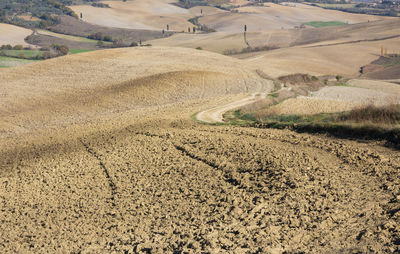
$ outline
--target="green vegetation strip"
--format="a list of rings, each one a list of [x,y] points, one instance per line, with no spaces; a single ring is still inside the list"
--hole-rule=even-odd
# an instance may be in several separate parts
[[[70,49],[69,52],[71,54],[75,54],[87,52],[94,51],[94,49]]]
[[[335,26],[339,26],[346,25],[346,23],[339,21],[313,21],[304,23],[302,24],[310,26],[317,28],[320,27]]]
[[[41,56],[43,55],[43,51],[35,50],[2,50],[2,51],[6,56],[20,58],[33,58],[37,56]]]
[[[230,114],[228,119],[235,125],[240,120],[242,124],[244,123],[248,126],[259,128],[272,128],[283,129],[287,128],[298,132],[319,133],[326,133],[341,138],[354,138],[368,140],[386,140],[392,146],[400,149],[400,105],[389,105],[384,107],[368,106],[346,112],[336,113],[323,113],[312,115],[284,115],[262,116],[255,117],[254,114],[242,113],[239,109]]]

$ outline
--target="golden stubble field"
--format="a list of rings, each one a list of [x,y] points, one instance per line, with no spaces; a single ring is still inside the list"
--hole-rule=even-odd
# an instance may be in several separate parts
[[[147,252],[156,253],[177,251],[198,252],[276,253],[301,251],[309,253],[392,252],[399,251],[400,159],[398,151],[383,146],[378,142],[360,142],[315,135],[299,134],[292,131],[203,125],[189,118],[194,113],[235,98],[240,94],[273,90],[272,82],[262,78],[244,61],[212,53],[180,48],[156,48],[118,49],[86,53],[0,71],[1,81],[0,132],[0,249],[10,252],[77,252],[88,253],[111,252],[124,253]]]
[[[0,45],[5,45],[9,44],[13,46],[18,45],[22,45],[26,46],[29,45],[24,40],[25,37],[29,36],[32,32],[32,30],[12,25],[3,23],[0,23],[0,32],[2,35],[0,38]]]

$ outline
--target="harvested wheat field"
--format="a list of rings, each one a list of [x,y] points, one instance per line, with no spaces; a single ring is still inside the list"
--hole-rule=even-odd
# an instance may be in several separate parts
[[[314,46],[298,46],[265,52],[259,52],[256,54],[249,54],[237,57],[244,59],[255,66],[259,66],[260,69],[274,77],[297,73],[308,73],[313,75],[336,74],[352,77],[359,77],[359,73],[360,67],[368,64],[379,57],[381,45],[385,45],[389,48],[399,48],[400,37],[391,39],[350,43],[344,43],[328,45]]]
[[[165,29],[168,23],[170,30],[177,31],[186,31],[188,27],[193,27],[193,24],[189,23],[187,20],[195,16],[190,13],[190,11],[171,4],[172,0],[158,0],[154,1],[138,0],[125,2],[119,1],[101,1],[105,4],[109,4],[110,8],[100,8],[86,5],[70,6],[76,13],[82,13],[84,21],[94,24],[109,27],[136,29],[159,30]]]
[[[203,125],[189,118],[195,113],[234,100],[247,94],[273,91],[273,81],[261,78],[246,61],[192,49],[155,47],[106,50],[66,56],[15,68],[0,70],[0,187],[0,249],[4,252],[18,253],[35,252],[130,253],[210,252],[247,253],[343,253],[366,252],[389,253],[399,251],[400,231],[400,157],[398,151],[384,146],[379,142],[363,142],[337,139],[322,135],[299,134],[288,130],[257,129],[244,127]]]
[[[279,4],[268,3],[263,6],[249,6],[237,8],[238,13],[232,13],[228,12],[204,16],[199,19],[200,23],[204,24],[219,31],[228,32],[243,32],[243,27],[245,23],[248,27],[249,31],[253,32],[293,28],[306,22],[315,21],[339,21],[351,24],[372,21],[387,19],[389,18],[367,15],[352,14],[333,10],[327,10],[303,4],[298,4],[287,6]]]
[[[261,59],[269,55],[279,54],[277,52],[287,52],[287,54],[280,54],[278,58],[277,61],[286,61],[285,64],[290,67],[277,66],[281,73],[275,77],[287,74],[283,71],[292,69],[291,64],[287,64],[286,60],[291,61],[296,61],[297,55],[302,54],[301,57],[302,64],[295,65],[299,67],[306,66],[313,69],[318,70],[322,67],[327,66],[321,73],[332,73],[329,68],[336,62],[342,58],[342,51],[338,50],[338,56],[335,54],[328,59],[323,55],[319,55],[321,51],[336,49],[347,48],[355,49],[357,53],[355,60],[362,59],[362,61],[358,61],[354,67],[354,62],[345,61],[344,69],[350,66],[356,71],[364,64],[368,64],[377,58],[382,46],[386,47],[389,51],[398,50],[399,47],[400,19],[388,20],[360,23],[342,26],[317,28],[268,30],[255,32],[251,31],[247,32],[246,39],[251,47],[259,47],[268,46],[272,48],[281,48],[280,51],[273,51],[269,52],[265,51],[234,55],[236,58],[247,59]],[[152,45],[196,48],[200,47],[205,50],[221,53],[232,49],[239,51],[249,46],[244,42],[243,31],[238,33],[232,32],[217,32],[205,34],[198,34],[178,33],[166,38],[153,40],[149,41]],[[275,59],[270,62],[260,62],[262,66],[273,68]],[[320,63],[310,66],[313,61],[322,61],[326,61],[321,65]],[[306,69],[298,69],[298,72],[306,72]],[[293,46],[301,46],[301,51]],[[364,45],[372,45],[372,48],[368,48]],[[346,54],[347,58],[352,55]],[[243,29],[242,24],[239,28]],[[358,58],[359,55],[363,57]]]
[[[0,34],[3,34],[0,38],[0,45],[4,45],[9,44],[13,46],[16,45],[29,45],[24,41],[25,37],[29,36],[32,32],[31,30],[24,28],[8,24],[0,23]]]

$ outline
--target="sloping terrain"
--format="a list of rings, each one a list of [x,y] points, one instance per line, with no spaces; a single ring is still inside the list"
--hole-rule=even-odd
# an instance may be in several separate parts
[[[163,37],[161,31],[155,31],[136,29],[131,29],[117,28],[107,27],[91,24],[65,15],[60,17],[60,23],[50,27],[49,29],[54,32],[64,34],[86,37],[90,35],[98,32],[112,37],[114,39],[121,40],[126,43],[137,42],[140,40],[144,41]],[[167,37],[167,34],[163,35]]]
[[[359,15],[330,10],[326,10],[316,7],[301,4],[297,4],[290,6],[269,3],[264,6],[251,6],[238,8],[238,13],[222,13],[214,15],[211,15],[200,18],[199,22],[219,31],[230,32],[243,32],[243,27],[246,23],[249,31],[253,32],[293,28],[299,26],[303,23],[311,21],[340,21],[351,24],[385,19],[387,18],[369,15]]]
[[[18,45],[28,45],[24,40],[25,37],[29,36],[32,32],[31,30],[23,28],[8,24],[0,23],[0,32],[3,36],[0,37],[0,45],[4,45],[9,44],[13,46]]]
[[[0,69],[0,199],[0,247],[7,252],[119,252],[245,252],[275,253],[290,252],[323,253],[334,252],[376,252],[391,253],[399,251],[400,211],[399,152],[385,147],[376,142],[359,142],[278,130],[202,125],[191,120],[189,115],[249,93],[273,90],[272,82],[262,78],[244,61],[207,52],[188,49],[155,47],[106,50],[62,57],[11,69]]]
[[[350,43],[343,43],[327,45],[323,45],[314,47],[304,46],[297,46],[289,48],[281,49],[265,52],[260,52],[252,54],[240,55],[236,57],[245,59],[273,77],[278,77],[284,75],[295,73],[308,73],[313,75],[336,74],[352,77],[358,77],[360,74],[360,67],[364,66],[377,58],[380,53],[381,45],[385,45],[387,48],[394,49],[399,47],[400,37],[397,38],[384,40]]]
[[[82,13],[84,21],[94,24],[109,27],[136,29],[157,30],[166,29],[167,23],[172,31],[186,31],[188,27],[194,26],[187,20],[193,17],[188,10],[170,4],[171,0],[159,0],[153,1],[137,0],[128,2],[116,1],[103,1],[102,3],[108,4],[111,8],[99,8],[86,5],[70,6],[76,13]]]
[[[246,39],[250,46],[254,47],[261,46],[270,46],[283,48],[292,47],[298,45],[304,45],[304,47],[310,47],[310,51],[313,51],[312,47],[316,48],[329,45],[336,46],[343,44],[350,44],[361,45],[357,43],[372,41],[383,41],[387,39],[399,37],[400,27],[400,20],[385,20],[383,21],[367,22],[343,26],[299,29],[286,29],[272,30],[260,32],[247,32]],[[168,38],[153,40],[149,42],[154,45],[165,46],[175,46],[195,48],[199,46],[206,50],[223,53],[222,52],[231,49],[236,49],[240,50],[248,46],[244,40],[243,33],[216,32],[208,34],[176,34]],[[241,58],[258,57],[266,52],[256,52],[254,53],[239,55],[237,57]],[[398,48],[397,46],[387,45],[383,43],[379,46],[379,54],[381,45],[384,45],[390,49],[394,50]]]

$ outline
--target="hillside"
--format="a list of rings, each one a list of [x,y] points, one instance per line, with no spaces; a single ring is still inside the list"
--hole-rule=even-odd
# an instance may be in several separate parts
[[[21,25],[0,23],[0,44],[40,45],[42,50],[3,45],[0,53],[0,253],[259,253],[274,254],[307,253],[400,253],[400,54],[400,18],[359,15],[297,3],[275,3],[241,0],[156,0],[98,1],[80,0],[0,1],[2,21]]]
[[[398,250],[399,231],[398,214],[398,196],[400,158],[397,151],[373,142],[363,143],[318,135],[300,134],[290,131],[227,126],[202,125],[191,120],[190,116],[196,112],[237,99],[247,93],[270,92],[273,88],[273,82],[260,77],[253,68],[244,61],[212,53],[190,49],[154,47],[106,50],[67,56],[13,68],[0,70],[2,85],[0,89],[0,218],[4,218],[0,226],[0,247],[10,252],[37,252],[62,249],[67,252],[214,252],[222,251],[263,252],[369,252],[392,252]]]
[[[240,61],[212,53],[180,48],[155,48],[118,49],[88,53],[54,59],[17,68],[1,70],[0,75],[3,82],[1,98],[2,116],[14,119],[27,130],[35,130],[46,122],[45,126],[54,125],[53,121],[69,125],[79,115],[78,119],[87,120],[101,112],[134,109],[145,107],[163,105],[191,99],[198,99],[258,90],[265,86],[266,90],[271,86],[270,81],[264,80],[249,68],[238,68]],[[57,115],[47,119],[36,118],[28,112],[40,110],[42,113],[46,112],[57,111]],[[13,125],[8,125],[9,120],[5,124],[11,128],[2,133],[13,136]],[[73,109],[81,106],[88,107],[88,114]],[[72,102],[76,106],[65,109],[64,105]],[[16,114],[22,114],[23,117],[14,118]],[[100,108],[96,103],[105,103]],[[32,118],[29,122],[25,117]]]

